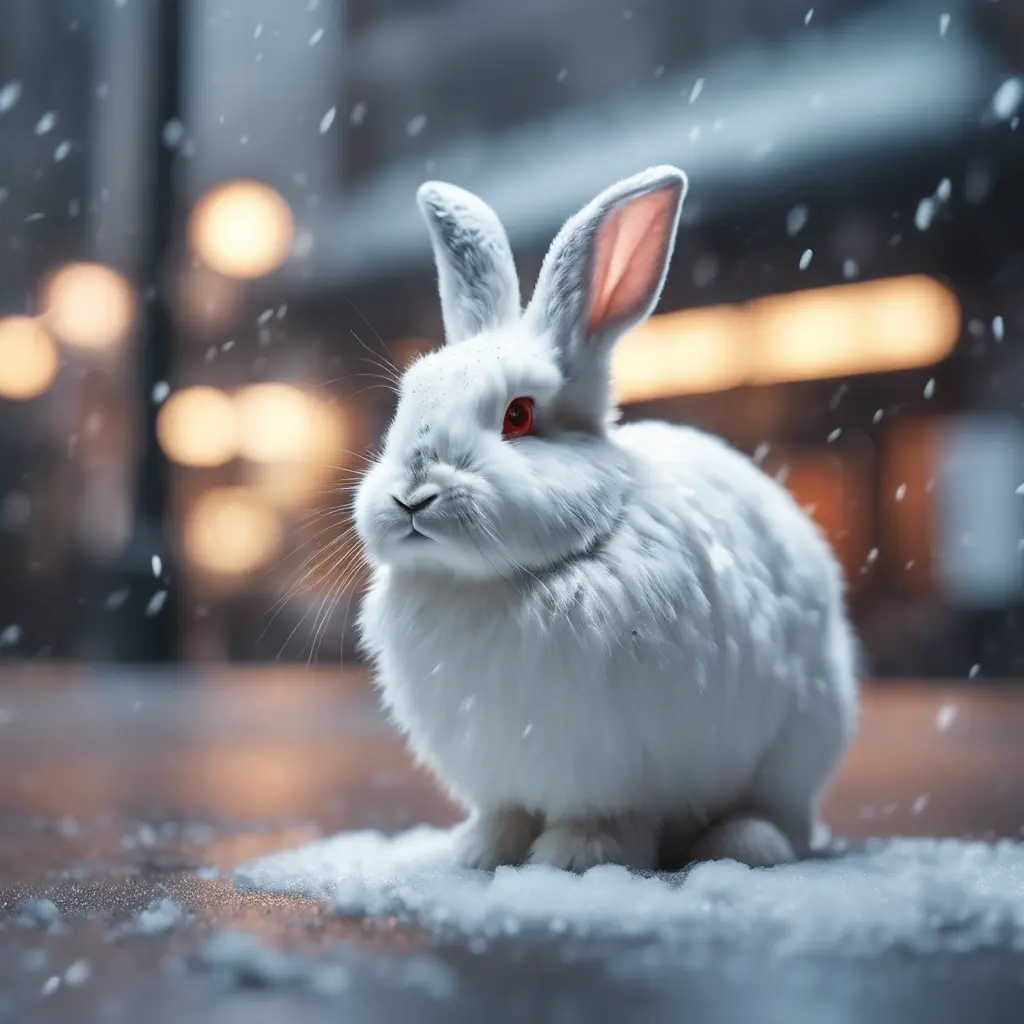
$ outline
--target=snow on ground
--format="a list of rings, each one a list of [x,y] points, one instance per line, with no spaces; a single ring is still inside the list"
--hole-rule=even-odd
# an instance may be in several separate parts
[[[856,851],[765,872],[729,862],[699,864],[684,875],[637,876],[615,866],[601,866],[580,877],[539,866],[499,870],[493,875],[451,868],[450,833],[423,825],[390,838],[378,832],[348,833],[264,858],[237,870],[236,881],[244,888],[306,895],[326,901],[343,915],[403,915],[433,929],[494,937],[526,931],[666,940],[690,946],[723,943],[752,946],[780,955],[819,952],[870,956],[892,949],[962,951],[1009,946],[1024,950],[1024,845],[1008,841],[993,844],[942,839],[875,840]]]
[[[114,929],[110,937],[117,939],[138,936],[161,936],[175,930],[187,920],[189,916],[185,909],[173,900],[168,898],[153,901],[133,918]]]
[[[346,992],[353,986],[355,977],[385,982],[392,989],[402,989],[437,999],[443,999],[455,994],[457,981],[451,970],[438,960],[428,955],[417,954],[400,958],[376,958],[354,947],[340,947],[324,956],[315,956],[296,951],[276,948],[247,932],[230,930],[215,933],[204,943],[199,956],[199,962],[230,987],[305,987],[322,995],[333,996]]]

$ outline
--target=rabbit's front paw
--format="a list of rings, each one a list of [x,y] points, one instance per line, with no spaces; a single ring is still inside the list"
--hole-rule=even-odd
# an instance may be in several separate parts
[[[538,817],[521,808],[513,807],[476,813],[457,827],[455,845],[457,863],[464,867],[481,870],[492,870],[501,865],[519,866],[526,860],[532,843],[539,833],[541,827]]]
[[[608,863],[620,865],[638,870],[651,870],[656,866],[656,830],[647,822],[629,816],[605,821],[564,823],[551,825],[536,839],[530,852],[530,863],[544,864],[568,871],[582,873],[595,866]]]
[[[737,816],[728,819],[710,829],[691,849],[692,861],[733,860],[753,868],[771,867],[796,861],[797,857],[792,844],[785,834],[772,822],[767,819],[751,816]]]

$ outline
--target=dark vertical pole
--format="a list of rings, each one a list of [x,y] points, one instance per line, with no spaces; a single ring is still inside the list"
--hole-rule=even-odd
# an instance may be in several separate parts
[[[179,210],[176,192],[175,148],[164,144],[163,126],[182,117],[182,0],[156,0],[154,67],[155,88],[152,115],[144,138],[152,168],[143,212],[150,220],[140,267],[140,283],[149,300],[144,302],[139,338],[138,385],[140,452],[135,495],[135,535],[131,550],[130,574],[136,577],[122,635],[122,660],[172,662],[180,657],[180,610],[176,549],[169,525],[170,497],[170,467],[157,441],[156,423],[159,406],[152,395],[159,382],[170,382],[173,362],[174,332],[168,271],[177,233]],[[159,580],[153,576],[153,555],[159,556],[162,568]],[[154,611],[160,589],[167,592],[162,604]]]

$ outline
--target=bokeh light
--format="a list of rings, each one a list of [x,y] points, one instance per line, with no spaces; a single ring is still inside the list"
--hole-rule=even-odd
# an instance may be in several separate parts
[[[199,386],[185,389],[170,396],[160,409],[157,421],[157,436],[162,449],[169,458],[182,465],[197,467],[212,467],[222,465],[231,460],[237,452],[235,406],[227,393],[211,387]]]
[[[132,287],[125,277],[110,267],[94,263],[71,263],[60,268],[44,283],[40,305],[48,328],[63,342],[73,347],[89,350],[101,350],[113,347],[125,340],[131,328],[135,312],[135,297]]]
[[[27,400],[38,396],[49,388],[56,376],[60,365],[59,355],[55,344],[40,322],[28,316],[15,316],[0,319],[0,396],[14,400]]]
[[[271,559],[280,546],[280,527],[276,513],[256,494],[245,487],[224,487],[210,490],[197,499],[185,518],[183,533],[183,543],[186,556],[198,568],[215,576],[237,577],[254,571]]]
[[[252,279],[266,276],[278,268],[288,256],[293,242],[295,226],[292,211],[283,197],[271,187],[255,181],[239,180],[221,184],[205,194],[194,207],[188,224],[188,239],[191,250],[210,268],[229,278]]]
[[[316,446],[317,410],[315,401],[298,388],[284,383],[262,383],[243,388],[236,395],[239,452],[245,457],[258,462],[305,461]]]
[[[961,311],[955,295],[938,281],[923,274],[772,296],[741,305],[708,307],[656,315],[625,337],[612,358],[617,401],[628,402],[719,391],[744,385],[763,385],[903,370],[932,365],[947,357],[956,345],[961,327]]]

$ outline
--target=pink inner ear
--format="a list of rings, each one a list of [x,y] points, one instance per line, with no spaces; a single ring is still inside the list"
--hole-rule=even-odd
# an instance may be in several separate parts
[[[588,331],[593,334],[610,323],[637,315],[643,311],[658,286],[665,266],[666,252],[671,240],[669,235],[674,225],[677,194],[675,188],[662,188],[626,202],[611,212],[605,219],[598,231],[594,249],[590,293],[590,311],[587,324]]]

